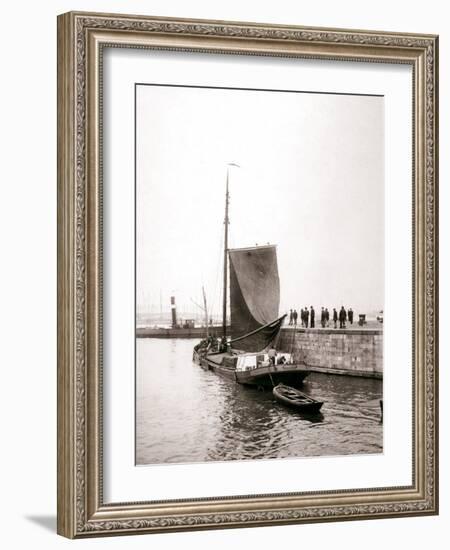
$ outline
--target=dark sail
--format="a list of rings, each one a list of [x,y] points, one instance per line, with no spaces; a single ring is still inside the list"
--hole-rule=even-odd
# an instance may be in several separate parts
[[[263,246],[257,247],[229,250],[230,266],[230,294],[232,347],[245,351],[260,351],[272,342],[278,333],[283,319],[278,319],[280,291],[276,251],[276,246]],[[241,340],[233,342],[236,338]],[[245,335],[249,336],[241,339]]]

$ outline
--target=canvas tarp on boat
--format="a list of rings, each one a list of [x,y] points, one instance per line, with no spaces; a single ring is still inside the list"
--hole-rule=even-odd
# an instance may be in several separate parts
[[[245,351],[260,351],[272,342],[278,333],[283,319],[278,319],[280,289],[276,250],[276,246],[263,246],[250,248],[229,250],[230,268],[230,294],[232,347]],[[232,341],[247,335],[249,336],[235,342]]]

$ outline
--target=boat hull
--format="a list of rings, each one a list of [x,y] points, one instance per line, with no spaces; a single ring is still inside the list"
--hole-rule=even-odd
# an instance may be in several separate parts
[[[263,367],[257,368],[247,371],[237,372],[236,377],[238,382],[245,385],[252,385],[270,387],[282,383],[294,386],[300,386],[308,375],[309,371],[303,365],[295,364],[290,364],[288,365],[280,365],[268,367]]]
[[[210,370],[224,377],[235,381],[244,385],[260,387],[268,387],[272,388],[275,385],[282,383],[287,384],[294,387],[301,386],[304,380],[308,376],[309,371],[304,365],[296,364],[287,364],[254,368],[250,370],[240,371],[230,368],[207,356],[202,356],[194,352],[193,360],[206,370]]]
[[[324,403],[315,400],[308,396],[282,384],[273,388],[273,395],[277,401],[298,411],[311,414],[318,413]],[[288,390],[287,395],[284,390]]]

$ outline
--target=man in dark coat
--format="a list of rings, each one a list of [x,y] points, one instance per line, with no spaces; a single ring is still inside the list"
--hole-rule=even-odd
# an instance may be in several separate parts
[[[311,328],[315,328],[315,311],[312,305],[311,304],[310,311],[310,326]]]
[[[352,325],[353,323],[353,311],[351,307],[348,311],[348,319],[350,324]]]
[[[290,309],[289,320],[289,324],[290,326],[293,325],[293,311],[294,310]]]
[[[321,310],[321,324],[322,328],[325,328],[326,322],[326,313],[324,307],[322,307]]]
[[[305,323],[305,328],[308,328],[309,320],[309,311],[306,305],[304,309]]]
[[[295,327],[297,326],[297,322],[298,314],[296,310],[295,308],[292,314],[293,319],[293,323]]]
[[[341,311],[340,309],[339,316],[340,328],[345,328],[345,323],[347,319],[347,314],[345,308],[344,310],[344,306],[341,306]]]
[[[338,316],[336,308],[333,308],[333,316],[334,326],[335,330],[337,328],[337,324]]]
[[[329,326],[330,314],[328,308],[325,308],[325,322],[326,326]]]
[[[302,307],[300,316],[301,318],[301,323],[302,327],[304,327],[305,321],[304,311]]]

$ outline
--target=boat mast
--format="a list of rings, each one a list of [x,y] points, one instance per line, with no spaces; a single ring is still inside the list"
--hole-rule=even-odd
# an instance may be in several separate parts
[[[224,245],[224,262],[223,285],[223,336],[225,340],[227,336],[227,287],[228,279],[227,281],[228,271],[228,235],[229,223],[230,223],[228,214],[229,210],[229,167],[234,167],[241,168],[238,164],[232,162],[227,165],[226,185],[225,204],[225,218],[224,222],[225,226]]]
[[[228,270],[227,272],[228,264],[228,234],[229,218],[228,214],[229,204],[229,167],[227,166],[226,186],[225,205],[225,217],[224,222],[225,226],[224,247],[224,261],[223,284],[223,338],[226,339],[227,335],[227,280]]]

